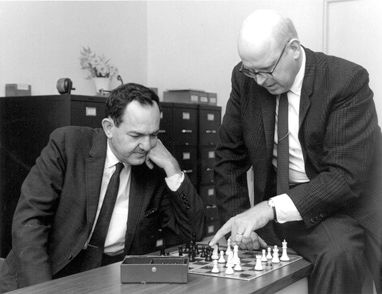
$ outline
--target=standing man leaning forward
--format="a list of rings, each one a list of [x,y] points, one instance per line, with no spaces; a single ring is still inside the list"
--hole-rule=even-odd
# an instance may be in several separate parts
[[[367,71],[358,65],[342,59],[311,51],[300,44],[295,28],[291,20],[280,15],[273,11],[259,10],[250,15],[244,22],[241,28],[238,43],[238,49],[241,61],[233,70],[231,95],[219,134],[219,142],[217,146],[215,176],[219,214],[223,225],[211,241],[210,246],[227,234],[243,248],[256,248],[266,245],[265,241],[272,242],[269,232],[273,232],[278,240],[286,239],[289,246],[313,264],[308,286],[309,293],[338,294],[360,293],[363,285],[372,274],[378,290],[380,281],[381,201],[381,189],[375,186],[381,174],[377,171],[381,157],[381,133],[378,123]],[[278,156],[278,141],[277,128],[280,97],[287,99],[285,107],[289,129],[279,141],[286,139],[290,146],[286,148],[287,160],[286,190],[280,194],[275,187],[282,182],[282,177],[277,181],[277,166],[283,156]],[[254,174],[254,207],[249,206],[246,172],[252,165]]]
[[[56,130],[51,134],[48,144],[43,150],[22,186],[20,198],[14,216],[12,238],[13,247],[6,259],[0,277],[0,290],[7,291],[75,273],[122,260],[124,254],[143,254],[156,250],[156,240],[163,238],[169,242],[186,241],[194,237],[201,239],[203,227],[203,204],[187,176],[182,173],[177,162],[157,137],[159,131],[160,113],[158,96],[149,89],[137,84],[126,84],[112,91],[106,102],[106,117],[102,122],[103,129],[94,129],[86,127],[64,127]],[[94,237],[101,209],[109,183],[117,167],[121,168],[119,184],[115,190],[118,194],[110,222],[106,226],[107,235],[101,245],[95,247]]]

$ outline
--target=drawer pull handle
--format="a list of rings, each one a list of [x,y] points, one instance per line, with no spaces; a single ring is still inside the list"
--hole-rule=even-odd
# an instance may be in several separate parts
[[[183,170],[184,173],[189,174],[193,172],[193,170],[191,169],[187,169],[189,170]]]
[[[166,130],[164,130],[160,129],[158,133],[166,133]]]
[[[207,130],[205,132],[208,134],[212,134],[210,133],[215,134],[216,132],[216,130]]]
[[[186,129],[182,129],[181,132],[184,133],[192,133],[192,130]]]

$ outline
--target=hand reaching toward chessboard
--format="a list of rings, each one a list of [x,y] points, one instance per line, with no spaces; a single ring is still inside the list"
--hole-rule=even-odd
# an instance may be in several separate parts
[[[252,243],[252,246],[259,246],[265,248],[267,245],[254,231],[265,226],[269,221],[273,220],[273,209],[268,205],[266,201],[263,201],[251,208],[246,211],[235,216],[231,218],[217,231],[215,235],[212,239],[209,244],[210,246],[214,246],[217,242],[227,234],[231,233],[231,239],[233,243],[240,244],[246,244],[245,246]],[[243,239],[246,242],[242,242]],[[258,247],[254,249],[258,249]]]

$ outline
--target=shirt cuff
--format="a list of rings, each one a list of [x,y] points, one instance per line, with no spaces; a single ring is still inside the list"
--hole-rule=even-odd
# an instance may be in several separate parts
[[[282,223],[293,221],[298,221],[302,220],[302,218],[296,207],[290,197],[286,194],[282,194],[271,198],[274,200],[277,218],[277,222]]]
[[[178,190],[181,184],[183,183],[184,179],[184,174],[182,171],[181,173],[175,174],[169,177],[166,177],[165,179],[166,183],[170,190],[174,192]]]

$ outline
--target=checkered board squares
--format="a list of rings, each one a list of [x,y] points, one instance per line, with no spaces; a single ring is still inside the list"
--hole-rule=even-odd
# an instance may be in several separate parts
[[[211,271],[213,267],[213,262],[204,261],[206,260],[200,257],[196,257],[194,262],[189,262],[189,273],[193,274],[223,278],[243,280],[249,281],[256,278],[264,275],[273,271],[280,270],[284,267],[286,267],[290,264],[303,258],[297,255],[288,254],[290,260],[286,262],[281,262],[277,264],[274,264],[270,261],[263,263],[263,271],[255,271],[254,268],[256,261],[256,255],[261,255],[261,251],[249,251],[239,250],[240,264],[242,268],[242,271],[236,271],[231,275],[226,275],[225,272],[226,269],[225,264],[218,264],[220,272],[218,273],[212,273]],[[179,256],[178,252],[174,251],[169,253],[170,255],[175,256]],[[221,246],[219,248],[225,250],[225,247]]]

